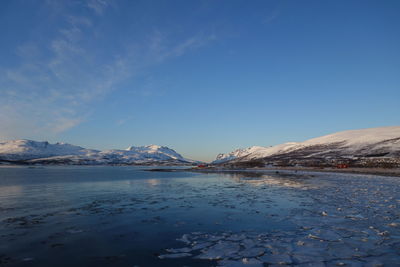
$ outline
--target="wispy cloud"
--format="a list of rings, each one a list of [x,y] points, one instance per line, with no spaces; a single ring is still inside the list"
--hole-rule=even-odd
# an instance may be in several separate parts
[[[0,138],[14,138],[38,136],[45,138],[58,134],[74,127],[87,120],[92,110],[92,104],[102,99],[114,90],[118,90],[118,86],[121,82],[134,77],[143,70],[172,58],[181,56],[203,46],[216,39],[214,34],[189,34],[178,41],[167,34],[156,30],[150,34],[148,39],[128,43],[124,49],[114,50],[109,55],[108,50],[95,47],[88,40],[94,40],[97,33],[95,21],[89,17],[72,15],[64,11],[63,21],[54,34],[48,40],[32,40],[17,47],[15,52],[18,57],[19,65],[13,67],[0,65]],[[100,0],[87,1],[87,6],[98,15],[104,15],[111,2]],[[121,125],[126,122],[125,118],[116,124]]]
[[[126,124],[132,120],[133,118],[133,116],[125,116],[127,117],[120,118],[115,121],[115,124],[118,126],[122,126]]]
[[[115,59],[99,65],[97,61],[92,59],[94,55],[82,44],[83,37],[89,34],[92,22],[88,17],[66,16],[66,26],[59,28],[57,34],[52,38],[43,42],[33,41],[20,45],[16,50],[20,64],[14,67],[1,66],[0,83],[0,119],[1,129],[0,134],[2,138],[22,137],[36,135],[50,135],[59,133],[69,129],[84,121],[87,116],[89,104],[109,92],[117,82],[126,77],[124,62]]]
[[[162,33],[159,31],[154,31],[150,36],[148,42],[149,51],[151,55],[155,57],[154,60],[158,62],[161,62],[170,58],[177,57],[181,56],[191,51],[202,47],[217,39],[216,35],[212,33],[207,34],[203,33],[198,33],[194,35],[189,36],[177,43],[170,43],[171,38],[166,33]]]
[[[106,0],[90,0],[87,2],[87,6],[95,12],[96,14],[101,15],[103,14],[104,10],[108,7],[111,2]]]
[[[262,23],[267,24],[268,24],[277,19],[280,15],[280,9],[277,7],[270,12],[269,13],[264,19],[263,17]]]

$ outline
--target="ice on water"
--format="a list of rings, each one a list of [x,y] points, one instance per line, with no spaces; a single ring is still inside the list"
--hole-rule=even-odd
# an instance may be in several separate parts
[[[261,266],[265,264],[269,266],[280,265],[313,266],[399,266],[400,262],[400,188],[398,178],[355,175],[322,174],[303,186],[311,202],[304,201],[300,208],[295,208],[285,217],[280,219],[289,221],[298,226],[293,229],[279,229],[275,231],[255,232],[251,231],[203,233],[196,232],[185,234],[180,240],[187,246],[178,250],[166,250],[172,253],[181,252],[190,252],[195,259],[215,260],[219,266]],[[294,191],[299,187],[289,187]],[[319,184],[324,184],[324,186],[314,186]],[[288,183],[285,181],[282,186]]]

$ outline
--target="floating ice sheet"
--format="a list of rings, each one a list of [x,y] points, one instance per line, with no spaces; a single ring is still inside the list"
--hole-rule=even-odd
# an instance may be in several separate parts
[[[400,187],[398,182],[387,178],[329,174],[314,180],[329,186],[316,186],[310,185],[302,188],[312,200],[311,204],[305,202],[298,208],[292,209],[291,213],[284,219],[291,222],[299,227],[292,230],[283,230],[260,232],[243,231],[239,232],[193,233],[184,235],[180,240],[187,245],[186,251],[190,252],[195,259],[217,260],[219,266],[253,266],[291,264],[298,266],[395,266],[400,263]],[[290,187],[291,191],[299,188]],[[257,202],[257,198],[250,201]]]

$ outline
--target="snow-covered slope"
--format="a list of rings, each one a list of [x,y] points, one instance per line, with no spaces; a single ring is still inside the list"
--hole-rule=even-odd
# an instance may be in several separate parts
[[[51,144],[46,141],[42,142],[35,141],[29,140],[11,140],[13,141],[0,142],[0,158],[4,159],[13,160],[23,160],[39,158],[56,156],[75,155],[88,155],[97,153],[100,151],[94,150],[86,149],[79,146],[69,145],[71,144],[61,143]]]
[[[288,152],[292,150],[297,148],[299,143],[291,142],[274,146],[268,147],[254,146],[249,148],[243,149],[238,149],[226,154],[218,154],[216,158],[212,163],[215,164],[226,162],[237,159],[251,157],[252,159],[261,158],[280,153]]]
[[[245,156],[252,153],[256,153],[256,152],[261,150],[262,151],[266,149],[265,147],[257,146],[253,146],[248,148],[242,149],[237,149],[229,153],[224,154],[222,153],[217,155],[216,160],[212,162],[215,163],[220,163],[228,161]]]
[[[153,145],[136,147],[132,146],[124,150],[108,150],[102,151],[87,149],[81,147],[63,143],[50,144],[47,142],[40,142],[29,140],[14,140],[0,143],[0,160],[7,161],[23,161],[27,163],[52,163],[75,164],[143,164],[162,162],[187,163],[193,163],[194,161],[184,158],[174,150],[164,146]]]
[[[315,138],[306,141],[301,144],[306,145],[311,145],[324,144],[331,143],[344,142],[346,147],[350,147],[354,149],[370,144],[374,144],[382,142],[382,141],[400,138],[400,126],[393,126],[389,127],[372,128],[355,130],[344,131]]]
[[[270,147],[255,147],[258,149],[248,149],[236,150],[228,154],[219,154],[214,162],[216,164],[231,161],[247,161],[271,157],[275,157],[284,155],[288,157],[301,157],[305,158],[316,157],[357,157],[379,155],[383,155],[387,157],[395,157],[400,156],[400,126],[393,126],[391,127],[385,127],[356,130],[352,130],[335,133],[301,142],[294,142],[282,144]],[[238,150],[242,153],[237,153]]]
[[[137,147],[133,146],[130,147],[125,150],[108,150],[100,152],[100,155],[104,158],[108,158],[114,160],[116,160],[127,163],[132,162],[161,161],[171,161],[194,162],[194,161],[185,158],[175,151],[174,150],[164,146],[152,145],[142,146]]]

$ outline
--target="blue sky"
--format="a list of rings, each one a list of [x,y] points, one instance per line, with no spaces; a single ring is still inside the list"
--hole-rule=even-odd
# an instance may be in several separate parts
[[[171,147],[187,157],[202,160],[212,160],[218,153],[255,145],[267,146],[290,141],[298,141],[342,130],[395,125],[400,125],[400,1],[394,1],[134,1],[78,0],[62,1],[5,0],[0,2],[0,140],[20,138],[67,142],[96,149],[123,148],[133,145],[159,144]]]

